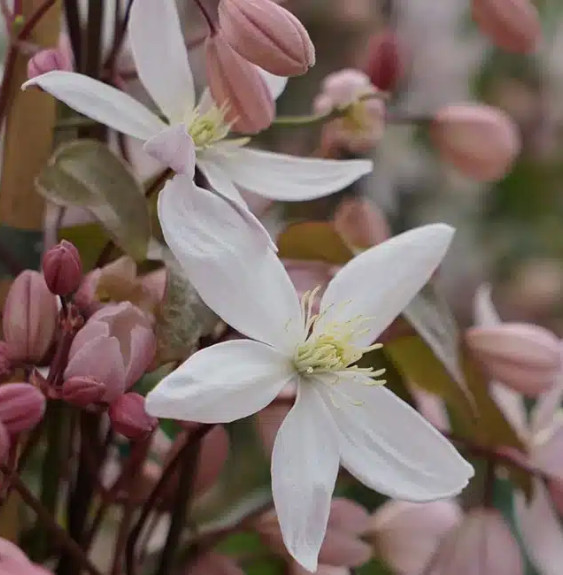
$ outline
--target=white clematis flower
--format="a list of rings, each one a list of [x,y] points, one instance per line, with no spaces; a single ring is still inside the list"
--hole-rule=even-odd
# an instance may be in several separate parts
[[[408,405],[382,385],[381,372],[355,366],[362,354],[373,348],[372,343],[426,283],[448,248],[454,230],[442,223],[407,232],[361,254],[341,269],[329,284],[321,300],[319,315],[311,315],[312,293],[301,302],[279,258],[242,225],[241,214],[231,205],[195,186],[189,193],[179,193],[187,184],[185,176],[176,176],[160,194],[158,209],[165,239],[207,305],[232,327],[252,339],[224,342],[199,351],[165,379],[147,396],[146,410],[154,416],[209,423],[228,422],[248,416],[267,406],[290,381],[298,385],[297,401],[278,431],[272,456],[272,483],[274,500],[285,544],[295,559],[308,570],[316,570],[319,549],[325,534],[331,499],[340,463],[366,485],[391,496],[414,501],[424,501],[453,496],[463,488],[474,472],[444,437]]]
[[[174,0],[135,0],[130,14],[129,39],[139,76],[147,91],[166,118],[166,122],[139,102],[125,93],[84,75],[70,72],[53,71],[27,81],[22,87],[38,86],[79,112],[122,133],[146,141],[146,151],[181,174],[190,161],[190,150],[195,145],[198,166],[219,193],[241,201],[237,186],[274,200],[294,201],[311,200],[340,190],[372,170],[372,162],[365,160],[340,161],[305,158],[250,149],[246,147],[249,138],[227,139],[230,127],[224,120],[224,112],[213,103],[207,90],[197,106],[193,80]],[[263,71],[273,96],[277,97],[283,90],[286,81]]]

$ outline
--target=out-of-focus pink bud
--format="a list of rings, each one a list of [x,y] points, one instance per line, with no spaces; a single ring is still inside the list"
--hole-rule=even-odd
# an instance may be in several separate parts
[[[405,62],[404,49],[395,32],[391,30],[386,30],[373,36],[369,43],[368,52],[368,61],[366,70],[372,84],[381,90],[390,92],[396,89],[403,77],[405,69]]]
[[[106,384],[92,377],[86,376],[75,376],[64,381],[62,388],[62,399],[70,403],[81,407],[85,407],[91,404],[102,400],[106,392]]]
[[[190,565],[189,569],[185,574],[194,575],[244,575],[244,571],[239,567],[233,559],[227,556],[212,552],[201,554],[194,563]]]
[[[154,358],[156,346],[154,334],[150,320],[140,309],[128,302],[106,306],[94,314],[77,334],[72,344],[69,356],[69,362],[64,374],[66,379],[78,376],[92,377],[105,384],[106,392],[103,397],[103,401],[111,403],[142,376]]]
[[[51,572],[39,565],[32,563],[19,547],[6,539],[0,538],[0,572],[3,575],[52,575]]]
[[[29,80],[45,73],[58,70],[61,71],[73,71],[73,66],[72,61],[62,48],[51,48],[42,50],[37,53],[28,61],[27,70],[27,76]]]
[[[219,21],[224,38],[236,52],[249,61],[276,75],[283,76],[303,75],[315,62],[315,50],[307,31],[299,20],[289,11],[270,0],[222,0],[219,5]]]
[[[359,198],[350,198],[342,201],[337,208],[333,218],[333,223],[336,230],[348,245],[358,248],[368,248],[377,245],[381,243],[390,237],[391,233],[388,222],[380,209],[374,204],[367,199]]]
[[[472,16],[482,33],[489,37],[494,44],[508,52],[525,53],[534,51],[541,37],[541,25],[538,10],[530,0],[472,0]]]
[[[548,483],[549,492],[553,503],[559,515],[563,516],[563,480],[555,480]]]
[[[328,148],[341,147],[356,152],[361,152],[371,148],[377,144],[382,137],[384,128],[385,106],[383,100],[377,97],[378,90],[372,85],[368,76],[360,70],[350,69],[345,69],[329,75],[324,80],[321,93],[317,96],[314,102],[315,113],[326,114],[333,110],[340,110],[344,115],[333,120],[323,127],[323,145]]]
[[[371,556],[371,547],[361,540],[360,536],[369,526],[369,516],[365,510],[355,502],[342,498],[335,498],[332,502],[325,539],[319,553],[319,562],[324,565],[350,567],[357,567],[366,562]],[[276,514],[273,510],[265,513],[259,517],[254,526],[262,539],[275,553],[285,557],[287,552],[283,542]]]
[[[320,285],[322,288],[318,295],[321,296],[325,288],[338,270],[340,267],[323,261],[307,260],[295,260],[285,259],[283,263],[298,293],[300,298],[307,292],[313,290]]]
[[[32,429],[42,418],[45,411],[46,403],[44,395],[36,388],[32,385],[27,383],[10,383],[0,386],[0,420],[4,425],[10,434],[15,434]]]
[[[402,575],[420,575],[446,535],[461,523],[463,514],[458,504],[453,500],[443,500],[429,503],[414,503],[403,501],[389,501],[379,507],[372,517],[370,526],[367,533],[374,544],[376,552],[390,565],[393,570]]]
[[[0,462],[4,462],[8,455],[10,447],[10,436],[4,424],[0,420]]]
[[[530,324],[504,323],[496,326],[471,328],[466,331],[465,338],[470,350],[483,366],[491,378],[497,380],[521,393],[532,396],[538,395],[552,386],[561,367],[561,353],[560,343],[556,336],[542,327]]]
[[[206,40],[206,67],[209,87],[214,100],[218,106],[226,109],[226,121],[230,123],[236,131],[247,133],[256,133],[270,126],[274,118],[275,112],[274,102],[271,93],[257,68],[233,50],[219,32]]]
[[[26,270],[17,277],[10,288],[5,302],[2,321],[4,338],[7,345],[8,355],[11,360],[39,363],[43,359],[50,347],[54,338],[58,314],[56,297],[49,290],[42,275],[36,271]]]
[[[271,455],[276,437],[279,429],[282,423],[292,406],[295,400],[296,392],[295,386],[289,384],[279,393],[275,401],[270,404],[265,408],[258,412],[256,419],[259,434],[266,454]]]
[[[6,343],[0,340],[0,379],[10,374],[12,370],[12,367],[8,351],[8,347]]]
[[[430,126],[430,135],[438,151],[444,160],[450,163],[467,176],[480,181],[492,181],[500,179],[509,171],[521,148],[521,139],[516,126],[510,117],[499,109],[479,104],[458,104],[445,107],[437,112]]]
[[[524,571],[521,553],[518,545],[499,511],[492,509],[474,509],[469,511],[461,524],[452,532],[448,536],[440,547],[436,557],[432,559],[432,568],[427,571],[428,575],[472,575],[475,571],[476,560],[479,566],[478,575],[522,575]]]
[[[158,419],[148,415],[145,409],[145,398],[136,393],[126,393],[118,398],[110,407],[108,412],[113,429],[117,432],[132,440],[141,440],[149,436],[158,425]]]
[[[62,240],[59,244],[55,246],[46,252],[43,258],[42,265],[44,278],[47,285],[51,292],[57,295],[64,296],[68,295],[75,291],[79,287],[82,277],[82,265],[80,255],[78,251],[74,245],[66,240]]]

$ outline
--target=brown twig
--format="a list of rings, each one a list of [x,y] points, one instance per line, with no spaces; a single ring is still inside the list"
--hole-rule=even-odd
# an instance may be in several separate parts
[[[81,569],[88,571],[92,575],[101,575],[100,571],[95,567],[77,543],[69,535],[65,530],[56,523],[54,519],[48,511],[27,487],[16,473],[12,473],[11,478],[13,488],[17,491],[24,503],[34,511],[38,518],[52,534],[58,543],[67,550],[68,554],[72,556]],[[0,470],[5,474],[10,474],[10,471],[5,464],[0,464]]]

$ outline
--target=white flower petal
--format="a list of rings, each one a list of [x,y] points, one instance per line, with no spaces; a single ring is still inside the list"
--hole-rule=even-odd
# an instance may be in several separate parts
[[[132,49],[140,79],[153,99],[171,122],[180,122],[185,114],[195,108],[195,95],[194,84],[175,2],[171,0],[156,2],[152,0],[135,0],[131,11],[129,27],[129,35]]]
[[[191,137],[188,133],[184,124],[178,124],[168,128],[151,138],[145,143],[143,148],[145,152],[160,162],[169,167],[177,173],[189,175],[193,179],[195,172],[195,164],[196,160],[194,143]]]
[[[501,320],[493,304],[491,296],[492,288],[490,284],[482,284],[477,290],[474,299],[474,321],[476,326],[483,327],[488,327],[497,325],[501,323]]]
[[[330,160],[307,158],[242,148],[235,153],[216,158],[224,170],[236,185],[270,199],[284,201],[299,201],[310,200],[328,195],[341,190],[372,170],[373,164],[368,160]]]
[[[274,502],[285,546],[291,555],[304,567],[310,571],[316,571],[319,551],[325,535],[330,509],[331,500],[339,466],[339,458],[336,427],[314,383],[302,383],[299,387],[297,401],[281,425],[276,438],[272,455],[272,487]]]
[[[269,72],[258,66],[255,66],[258,70],[265,82],[274,100],[277,100],[285,90],[288,81],[288,77],[278,76],[273,74]]]
[[[391,497],[412,501],[423,502],[457,495],[467,484],[474,470],[438,431],[411,407],[383,386],[370,385],[371,380],[364,375],[340,374],[338,382],[326,377],[323,397],[338,426],[342,465],[363,483]]]
[[[107,126],[130,136],[144,140],[149,139],[168,126],[142,104],[125,93],[101,82],[84,75],[71,72],[59,71],[53,71],[34,78],[23,84],[22,90],[32,86],[38,86],[75,110]]]
[[[415,229],[396,236],[360,254],[343,267],[330,282],[323,296],[320,306],[322,315],[315,327],[315,331],[322,331],[325,325],[333,321],[344,321],[361,316],[366,319],[362,327],[363,333],[357,337],[357,342],[367,344],[373,342],[407,305],[428,280],[443,258],[449,246],[454,230],[445,224],[434,224]]]
[[[530,504],[526,503],[525,495],[519,492],[515,492],[515,515],[524,546],[531,560],[543,575],[560,575],[563,562],[563,533],[560,522],[553,507],[547,490],[541,480],[535,478],[533,487],[534,491]]]
[[[236,330],[252,338],[267,343],[291,353],[297,341],[304,336],[299,299],[285,269],[273,251],[263,229],[251,213],[237,205],[198,187],[187,176],[178,176],[168,182],[159,197],[158,210],[164,236],[169,247],[185,269],[189,279],[207,305]]]
[[[146,405],[147,412],[153,416],[206,423],[226,423],[249,416],[268,405],[295,374],[290,360],[272,348],[262,343],[246,340],[237,340],[218,344],[202,350],[193,355],[177,369],[161,381],[147,396]]]
[[[230,178],[221,167],[221,166],[211,159],[206,159],[206,155],[204,153],[202,158],[198,156],[197,165],[207,179],[211,187],[223,196],[228,197],[237,202],[245,206],[244,200]]]

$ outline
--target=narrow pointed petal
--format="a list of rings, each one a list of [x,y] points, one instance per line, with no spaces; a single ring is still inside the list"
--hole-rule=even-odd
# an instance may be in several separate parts
[[[32,86],[37,86],[49,93],[75,110],[111,128],[130,136],[143,140],[149,139],[167,127],[165,123],[142,104],[125,93],[101,82],[84,75],[71,72],[59,71],[54,71],[34,78],[23,84],[22,89],[26,89]]]
[[[444,257],[452,238],[454,229],[444,224],[434,224],[414,229],[394,237],[364,252],[352,260],[340,270],[329,284],[321,301],[321,313],[325,312],[315,326],[320,331],[325,325],[333,321],[344,321],[361,316],[365,318],[364,331],[356,340],[365,344],[373,342],[390,324],[427,282]]]
[[[278,432],[272,455],[272,488],[275,506],[285,546],[294,559],[309,571],[316,571],[319,551],[325,536],[331,501],[339,466],[339,458],[336,427],[314,383],[303,383],[299,388],[298,397],[295,405],[287,416]]]
[[[213,157],[207,157],[204,153],[203,157],[198,158],[197,165],[207,179],[211,187],[220,194],[233,200],[245,206],[244,200],[236,187],[228,175],[220,165],[214,161]]]
[[[491,293],[492,289],[490,284],[482,284],[477,290],[474,300],[474,321],[476,326],[483,327],[489,327],[497,325],[501,323],[501,320],[492,301]]]
[[[323,389],[323,397],[338,426],[342,465],[367,486],[391,497],[410,501],[423,502],[457,495],[467,484],[474,470],[444,437],[411,407],[383,386],[370,385],[371,380],[363,375],[342,374],[336,384],[329,379]]]
[[[140,79],[155,102],[171,122],[181,121],[186,113],[195,107],[195,93],[193,79],[175,2],[171,1],[157,2],[153,0],[135,0],[130,14],[129,35],[133,53]]]
[[[166,129],[153,137],[145,143],[143,148],[145,152],[157,160],[170,168],[179,174],[185,174],[193,178],[195,173],[196,156],[194,143],[184,124],[177,124]]]
[[[543,575],[560,575],[563,562],[563,531],[545,486],[540,479],[534,479],[534,494],[529,504],[527,504],[523,493],[515,492],[515,508],[516,520],[524,546],[531,560]]]
[[[500,408],[506,418],[520,436],[525,439],[529,434],[526,410],[523,397],[521,394],[499,382],[494,381],[490,383],[490,389],[491,395],[495,402]]]
[[[326,196],[345,188],[363,176],[371,172],[373,167],[372,162],[367,160],[330,160],[307,158],[242,148],[235,153],[221,157],[218,161],[235,184],[255,193],[270,199],[284,201],[304,201]]]
[[[245,340],[237,340],[218,344],[200,351],[192,356],[177,369],[161,381],[154,390],[149,393],[146,400],[146,409],[149,414],[158,417],[206,423],[226,423],[249,416],[267,406],[294,376],[294,370],[290,360],[269,346],[257,342]]]
[[[552,426],[563,401],[563,374],[560,372],[553,386],[546,392],[539,397],[530,414],[530,427],[532,435],[539,433]]]
[[[269,90],[271,94],[273,99],[276,100],[283,94],[287,85],[288,79],[287,77],[275,75],[257,66],[257,67]]]
[[[169,182],[159,196],[158,210],[164,236],[171,250],[185,269],[190,280],[208,306],[233,328],[249,337],[269,344],[291,353],[298,340],[303,337],[303,325],[299,300],[285,269],[272,250],[269,242],[258,228],[259,224],[251,213],[237,205],[196,186],[186,176],[177,176]]]

